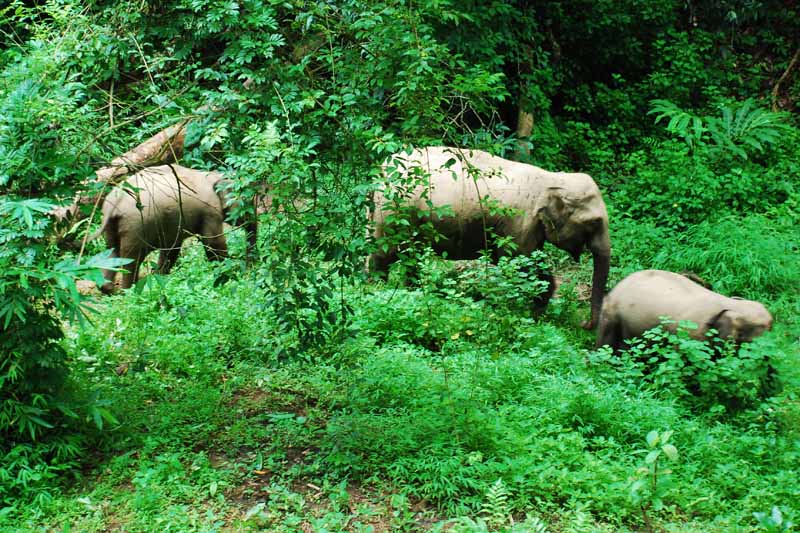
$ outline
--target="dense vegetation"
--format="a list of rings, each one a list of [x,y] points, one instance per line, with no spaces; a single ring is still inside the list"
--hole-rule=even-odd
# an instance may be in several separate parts
[[[13,1],[0,10],[0,356],[0,529],[12,531],[348,531],[444,529],[459,531],[788,531],[800,517],[800,248],[800,122],[800,14],[792,2],[576,1],[571,2],[392,0],[309,2],[303,0]],[[775,316],[775,328],[736,354],[714,352],[682,333],[637,344],[622,358],[594,348],[594,337],[578,326],[587,314],[588,261],[575,266],[557,249],[475,272],[455,270],[421,245],[385,281],[367,281],[362,270],[369,249],[364,216],[384,157],[409,145],[466,145],[550,169],[589,172],[602,189],[609,209],[613,250],[610,286],[637,269],[693,271],[720,292],[763,301]],[[75,289],[79,278],[100,282],[99,268],[117,265],[99,241],[82,243],[90,224],[61,228],[49,213],[86,188],[86,177],[142,140],[183,119],[190,119],[182,165],[223,171],[233,178],[232,194],[248,198],[266,184],[274,194],[272,210],[261,217],[259,260],[244,269],[244,235],[234,228],[229,237],[233,258],[217,266],[204,261],[200,247],[187,249],[172,275],[146,277],[129,293],[92,301]],[[559,293],[542,316],[532,316],[526,301],[541,288],[525,267],[545,262],[560,278]],[[418,265],[415,283],[404,284],[402,266]]]

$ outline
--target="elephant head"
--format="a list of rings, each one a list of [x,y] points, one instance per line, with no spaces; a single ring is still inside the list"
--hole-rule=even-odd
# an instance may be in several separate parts
[[[591,318],[583,323],[584,328],[593,329],[596,325],[601,309],[610,266],[611,248],[606,208],[599,191],[590,177],[586,176],[588,182],[580,183],[578,187],[569,187],[557,186],[548,188],[543,203],[539,209],[539,215],[544,231],[544,239],[568,253],[577,262],[585,248],[592,253],[594,266],[591,299]]]
[[[737,344],[750,342],[755,338],[772,329],[772,317],[761,303],[736,299],[738,309],[723,309],[712,318],[708,325],[717,331],[720,338],[731,339]]]

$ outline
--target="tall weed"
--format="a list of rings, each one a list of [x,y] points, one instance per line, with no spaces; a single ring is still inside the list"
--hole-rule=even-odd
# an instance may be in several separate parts
[[[759,300],[773,300],[797,291],[800,281],[800,252],[795,245],[796,230],[790,217],[783,218],[756,214],[750,214],[743,217],[730,215],[717,219],[704,221],[681,232],[647,222],[638,222],[620,217],[612,227],[615,251],[615,261],[619,265],[612,273],[612,277],[621,277],[633,271],[651,268],[680,272],[689,271],[698,275],[710,284],[714,290],[723,294]]]
[[[752,214],[743,217],[727,216],[718,220],[701,222],[680,235],[671,249],[661,249],[653,258],[654,265],[667,270],[691,270],[713,284],[714,289],[725,294],[756,299],[777,296],[800,289],[800,251],[793,244],[797,235],[796,227],[778,225],[762,215]]]

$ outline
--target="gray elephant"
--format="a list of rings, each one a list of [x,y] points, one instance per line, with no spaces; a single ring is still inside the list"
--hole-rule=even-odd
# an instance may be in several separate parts
[[[719,337],[732,340],[738,344],[751,341],[772,327],[773,319],[768,310],[759,302],[723,296],[704,287],[682,275],[662,270],[645,270],[631,274],[621,281],[606,297],[603,305],[597,332],[597,347],[607,345],[616,350],[622,349],[624,340],[636,337],[660,324],[662,317],[667,317],[676,322],[683,321],[692,321],[697,327],[689,332],[691,337],[700,340],[707,339],[706,333],[712,328],[717,330]],[[666,326],[669,331],[675,331],[678,325],[674,323]]]
[[[112,257],[130,258],[132,262],[125,266],[121,284],[122,288],[130,288],[137,277],[141,263],[149,252],[159,249],[158,272],[167,274],[178,258],[184,238],[194,235],[198,236],[205,247],[208,260],[218,260],[227,256],[226,240],[223,231],[225,198],[214,188],[223,178],[221,173],[198,171],[173,164],[147,168],[129,177],[123,185],[112,190],[104,200],[102,208],[103,217],[101,230],[94,236],[105,235],[107,246],[113,250]],[[104,271],[106,282],[101,289],[104,293],[113,291],[114,271]]]
[[[394,179],[390,188],[376,193],[372,212],[373,236],[378,239],[384,236],[386,218],[393,215],[397,203],[391,199],[400,196],[401,207],[413,207],[420,213],[433,213],[431,208],[450,207],[450,215],[417,216],[411,223],[420,224],[429,221],[443,238],[433,244],[437,252],[444,253],[451,259],[474,259],[488,247],[496,258],[502,254],[527,255],[543,246],[546,241],[567,252],[577,261],[585,247],[592,253],[594,261],[591,303],[591,318],[583,324],[588,330],[595,326],[600,312],[608,274],[611,250],[606,207],[596,183],[587,174],[550,172],[531,165],[507,160],[482,151],[444,147],[429,147],[415,150],[410,154],[397,154],[384,165],[384,174]],[[378,250],[370,257],[371,269],[382,272],[396,259],[397,249]],[[512,251],[498,247],[495,243],[498,238],[510,240],[515,246]],[[419,184],[406,191],[410,178],[421,171],[424,177]],[[555,285],[551,282],[549,291],[544,297],[544,306],[552,294]],[[489,236],[494,234],[494,243]]]

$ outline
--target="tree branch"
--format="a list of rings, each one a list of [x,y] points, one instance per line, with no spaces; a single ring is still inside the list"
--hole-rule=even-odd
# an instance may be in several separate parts
[[[800,58],[800,47],[796,52],[795,52],[786,69],[774,86],[772,90],[772,110],[776,112],[778,111],[778,97],[781,85],[787,80]]]

